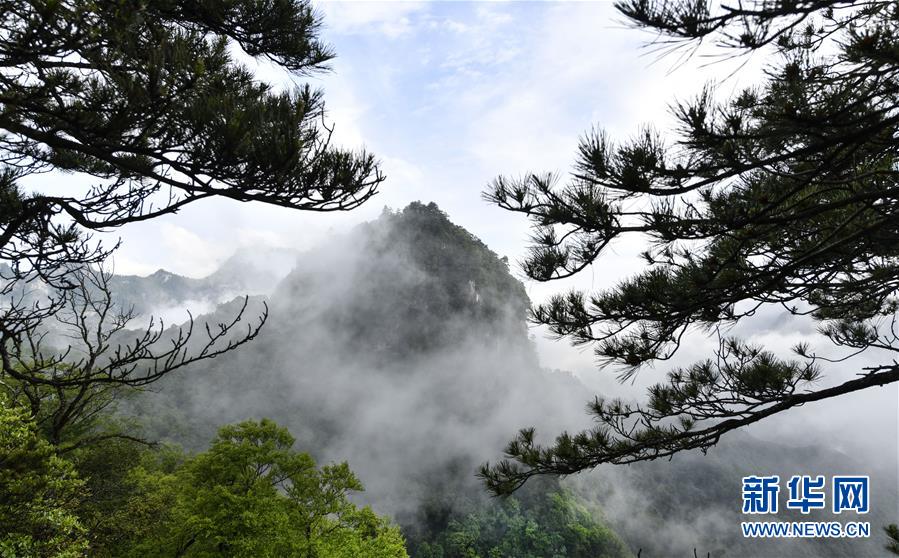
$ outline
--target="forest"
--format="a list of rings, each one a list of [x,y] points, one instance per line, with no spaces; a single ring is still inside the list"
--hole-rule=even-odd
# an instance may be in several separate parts
[[[673,127],[643,127],[624,141],[596,126],[578,139],[569,173],[489,167],[491,174],[440,197],[443,182],[414,172],[359,142],[346,146],[324,103],[336,90],[309,84],[333,71],[341,53],[325,37],[358,37],[376,28],[378,40],[395,41],[419,21],[436,38],[438,25],[463,35],[474,25],[506,22],[483,5],[327,4],[307,0],[139,1],[0,0],[0,558],[160,557],[459,558],[853,557],[899,555],[899,429],[897,312],[899,303],[899,7],[893,1],[755,0],[734,4],[698,0],[622,0],[609,7],[630,32],[651,31],[660,56],[693,56],[702,47],[763,61],[757,80],[741,90],[710,84],[691,100],[667,99]],[[861,478],[872,488],[855,510],[834,508],[801,509],[790,477],[798,474]],[[749,538],[739,525],[758,520],[870,525],[870,536]],[[761,474],[785,480],[771,516],[747,516],[746,482]],[[370,6],[412,13],[394,27],[374,18],[365,32],[350,24]],[[214,261],[200,271],[153,267],[155,255],[180,251],[192,262]],[[848,443],[827,425],[847,424],[879,404],[876,429],[856,426]],[[395,169],[423,187],[387,199]],[[630,237],[637,237],[637,268],[614,263]],[[799,416],[807,435],[757,427]],[[424,145],[433,137],[396,122],[391,134]],[[487,75],[456,60],[438,67],[480,81]],[[201,242],[177,224],[190,221],[222,238]],[[279,218],[291,224],[287,242],[264,240]],[[529,20],[531,11],[574,9],[513,4],[507,10]],[[455,87],[449,80],[403,87],[428,92]],[[266,207],[268,218],[234,217],[246,207]],[[237,230],[251,241],[229,242],[222,228]],[[599,385],[576,365],[614,379]],[[399,59],[382,61],[386,76],[398,71]],[[486,66],[501,76],[502,55]],[[356,216],[332,228],[328,217]]]

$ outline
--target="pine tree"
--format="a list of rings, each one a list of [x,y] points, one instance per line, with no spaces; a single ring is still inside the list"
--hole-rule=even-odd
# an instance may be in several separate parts
[[[541,282],[572,276],[599,260],[613,241],[630,234],[646,235],[650,240],[643,271],[602,293],[561,293],[533,310],[534,321],[577,344],[592,346],[602,364],[617,366],[627,379],[643,365],[672,358],[689,328],[717,333],[721,348],[707,360],[670,372],[665,381],[650,388],[647,406],[597,399],[589,408],[599,422],[595,429],[575,434],[563,433],[552,446],[537,445],[533,430],[525,430],[507,447],[508,460],[481,470],[492,490],[509,493],[535,474],[577,472],[604,463],[625,463],[667,457],[679,451],[712,447],[725,433],[798,406],[899,380],[896,316],[899,281],[899,109],[899,5],[893,2],[759,0],[715,5],[704,0],[626,0],[616,6],[635,26],[658,33],[661,48],[694,48],[699,41],[713,42],[737,56],[752,52],[771,56],[763,82],[724,99],[709,86],[696,99],[672,107],[679,124],[671,137],[647,128],[630,141],[616,143],[598,129],[583,137],[572,178],[562,186],[556,176],[532,174],[521,179],[497,178],[485,196],[500,207],[527,215],[532,222],[535,242],[523,264],[526,275]],[[802,344],[793,355],[780,355],[726,335],[726,329],[771,303],[818,321],[820,332],[845,358],[873,348],[884,352],[883,363],[859,370],[858,378],[824,389],[811,386],[827,357]]]
[[[243,310],[225,324],[206,324],[205,339],[191,339],[194,323],[174,332],[152,327],[122,346],[116,343],[135,316],[129,309],[115,307],[108,289],[108,271],[100,267],[114,250],[95,241],[90,234],[173,213],[197,201],[215,197],[317,212],[352,210],[374,195],[383,177],[372,154],[332,147],[321,92],[306,85],[295,85],[296,79],[325,70],[333,52],[319,38],[320,21],[308,0],[146,1],[0,0],[0,213],[0,261],[7,265],[0,267],[0,380],[13,401],[26,403],[36,420],[57,423],[51,439],[58,440],[64,426],[105,406],[110,390],[117,385],[141,386],[198,359],[215,357],[253,338],[266,318],[264,309],[259,322],[239,333]],[[258,80],[243,58],[268,61],[284,70],[294,85],[286,90]],[[68,350],[43,343],[51,316],[76,340]],[[92,184],[86,189],[72,183],[72,176]],[[42,297],[28,296],[35,291],[48,293]],[[55,407],[40,409],[47,400]]]
[[[8,0],[1,2],[0,75],[0,154],[0,227],[0,257],[49,276],[62,263],[90,261],[103,254],[85,245],[83,230],[104,230],[174,212],[194,202],[213,196],[312,211],[352,210],[373,195],[382,178],[372,156],[331,147],[330,130],[322,124],[324,107],[321,92],[306,85],[283,91],[259,81],[234,51],[269,61],[299,77],[324,70],[333,53],[318,38],[320,22],[307,0],[199,2],[102,0],[97,2]],[[54,194],[27,193],[19,186],[24,177],[49,170],[77,173],[96,179],[91,191]],[[54,174],[47,182],[64,182],[67,178]]]

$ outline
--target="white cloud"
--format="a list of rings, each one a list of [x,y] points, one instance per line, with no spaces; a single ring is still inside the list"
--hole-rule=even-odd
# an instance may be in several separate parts
[[[237,247],[240,248],[266,247],[281,248],[288,248],[292,247],[289,238],[281,232],[256,226],[256,227],[243,226],[236,229]]]
[[[183,227],[172,223],[164,222],[160,226],[161,239],[176,269],[190,270],[190,275],[199,276],[207,275],[215,271],[220,263],[233,252],[228,245],[211,239],[207,239]]]
[[[323,13],[325,25],[328,30],[340,34],[368,34],[374,32],[393,39],[409,33],[414,27],[412,16],[425,10],[427,6],[423,3],[399,1],[389,2],[375,1],[340,2],[322,1],[317,3],[317,8]]]
[[[325,94],[328,126],[333,128],[332,143],[333,145],[351,149],[361,149],[365,144],[362,124],[370,107],[360,99],[349,85],[349,80],[347,76],[331,78]]]
[[[118,275],[135,275],[144,276],[149,275],[159,269],[143,260],[125,256],[121,250],[114,256],[112,263],[113,264],[112,271]]]

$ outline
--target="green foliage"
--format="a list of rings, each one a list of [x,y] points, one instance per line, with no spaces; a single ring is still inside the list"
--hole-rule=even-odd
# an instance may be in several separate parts
[[[405,542],[400,530],[387,519],[376,515],[369,507],[346,510],[343,515],[344,527],[332,530],[317,538],[307,555],[325,558],[398,558],[407,556]]]
[[[40,437],[26,410],[10,404],[4,395],[0,393],[0,555],[4,558],[73,558],[85,555],[87,544],[85,530],[76,513],[80,501],[85,495],[84,482],[79,478],[72,464],[57,455],[54,447]]]
[[[604,525],[568,491],[559,489],[520,499],[512,497],[482,505],[470,513],[450,519],[446,527],[435,534],[433,540],[421,543],[415,555],[422,558],[589,558],[631,557],[631,554],[613,531]]]
[[[77,514],[86,531],[90,547],[90,556],[94,558],[115,558],[118,547],[138,538],[140,533],[154,524],[156,517],[136,514],[129,508],[134,502],[151,496],[141,490],[133,478],[138,467],[151,460],[159,462],[171,453],[170,447],[155,448],[126,439],[110,438],[80,447],[65,454],[85,482],[86,493],[77,507]],[[150,502],[142,502],[142,506],[150,506]]]
[[[294,440],[287,430],[268,420],[222,427],[209,450],[176,465],[149,464],[133,470],[131,481],[137,488],[124,511],[133,524],[146,519],[151,526],[133,534],[138,539],[128,541],[121,555],[138,557],[162,550],[171,555],[200,557],[207,556],[340,556],[405,557],[404,542],[396,527],[366,508],[359,509],[347,499],[350,492],[362,490],[361,484],[345,463],[317,468],[310,455],[292,450]]]

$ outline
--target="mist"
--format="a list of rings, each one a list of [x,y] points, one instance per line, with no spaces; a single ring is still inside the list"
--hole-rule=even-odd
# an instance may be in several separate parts
[[[591,355],[550,340],[526,324],[527,294],[505,262],[469,233],[451,223],[436,206],[416,205],[337,235],[318,248],[283,257],[291,270],[279,283],[251,300],[250,315],[266,302],[270,317],[260,337],[224,360],[193,368],[165,380],[137,402],[136,415],[179,417],[168,424],[150,424],[150,430],[192,449],[203,449],[218,425],[251,418],[269,417],[288,427],[297,439],[297,449],[310,452],[321,462],[348,462],[367,488],[357,499],[412,529],[434,504],[462,509],[488,498],[475,472],[480,464],[502,458],[504,446],[521,427],[537,427],[538,439],[548,443],[562,430],[577,431],[593,426],[585,406],[595,395],[641,401],[645,387],[669,367],[643,371],[632,384],[614,382],[614,371],[594,369]],[[897,489],[889,445],[897,420],[888,420],[889,407],[872,410],[873,420],[884,421],[875,436],[851,438],[852,428],[834,429],[835,421],[853,422],[854,414],[884,394],[853,403],[835,420],[832,405],[802,409],[789,425],[764,425],[731,434],[709,452],[680,455],[671,460],[631,466],[608,466],[566,479],[564,485],[592,504],[636,552],[643,548],[645,557],[691,553],[694,547],[713,556],[755,556],[788,551],[797,556],[838,555],[844,547],[823,542],[762,543],[743,540],[738,531],[740,477],[745,474],[813,474],[870,473],[876,496],[870,517],[874,530],[894,516]],[[732,332],[780,351],[815,333],[809,326],[791,335],[776,335],[784,318],[775,312],[762,312],[750,330]],[[715,341],[695,331],[671,366],[684,365],[709,355]],[[878,555],[880,544],[877,537],[850,546],[857,555]],[[231,313],[237,301],[220,306],[211,319]],[[573,370],[558,370],[557,362],[585,365]],[[554,358],[566,350],[568,359]],[[188,430],[171,424],[190,424]]]
[[[519,428],[535,425],[548,439],[564,429],[582,429],[590,424],[584,409],[588,394],[571,374],[542,371],[525,325],[526,297],[495,255],[492,269],[475,269],[475,262],[449,258],[440,237],[427,240],[438,251],[430,262],[424,257],[414,224],[407,218],[397,228],[382,221],[337,237],[326,246],[300,255],[291,274],[266,298],[270,316],[261,336],[245,349],[207,368],[191,369],[158,388],[159,396],[187,415],[198,434],[182,442],[200,447],[218,424],[266,416],[286,425],[298,439],[297,446],[324,461],[348,461],[367,487],[360,499],[394,515],[412,514],[442,478],[452,490],[464,490],[473,495],[484,491],[475,476],[478,465],[501,457],[504,445]],[[488,249],[478,246],[472,257],[483,258]],[[219,311],[227,316],[227,305]]]

